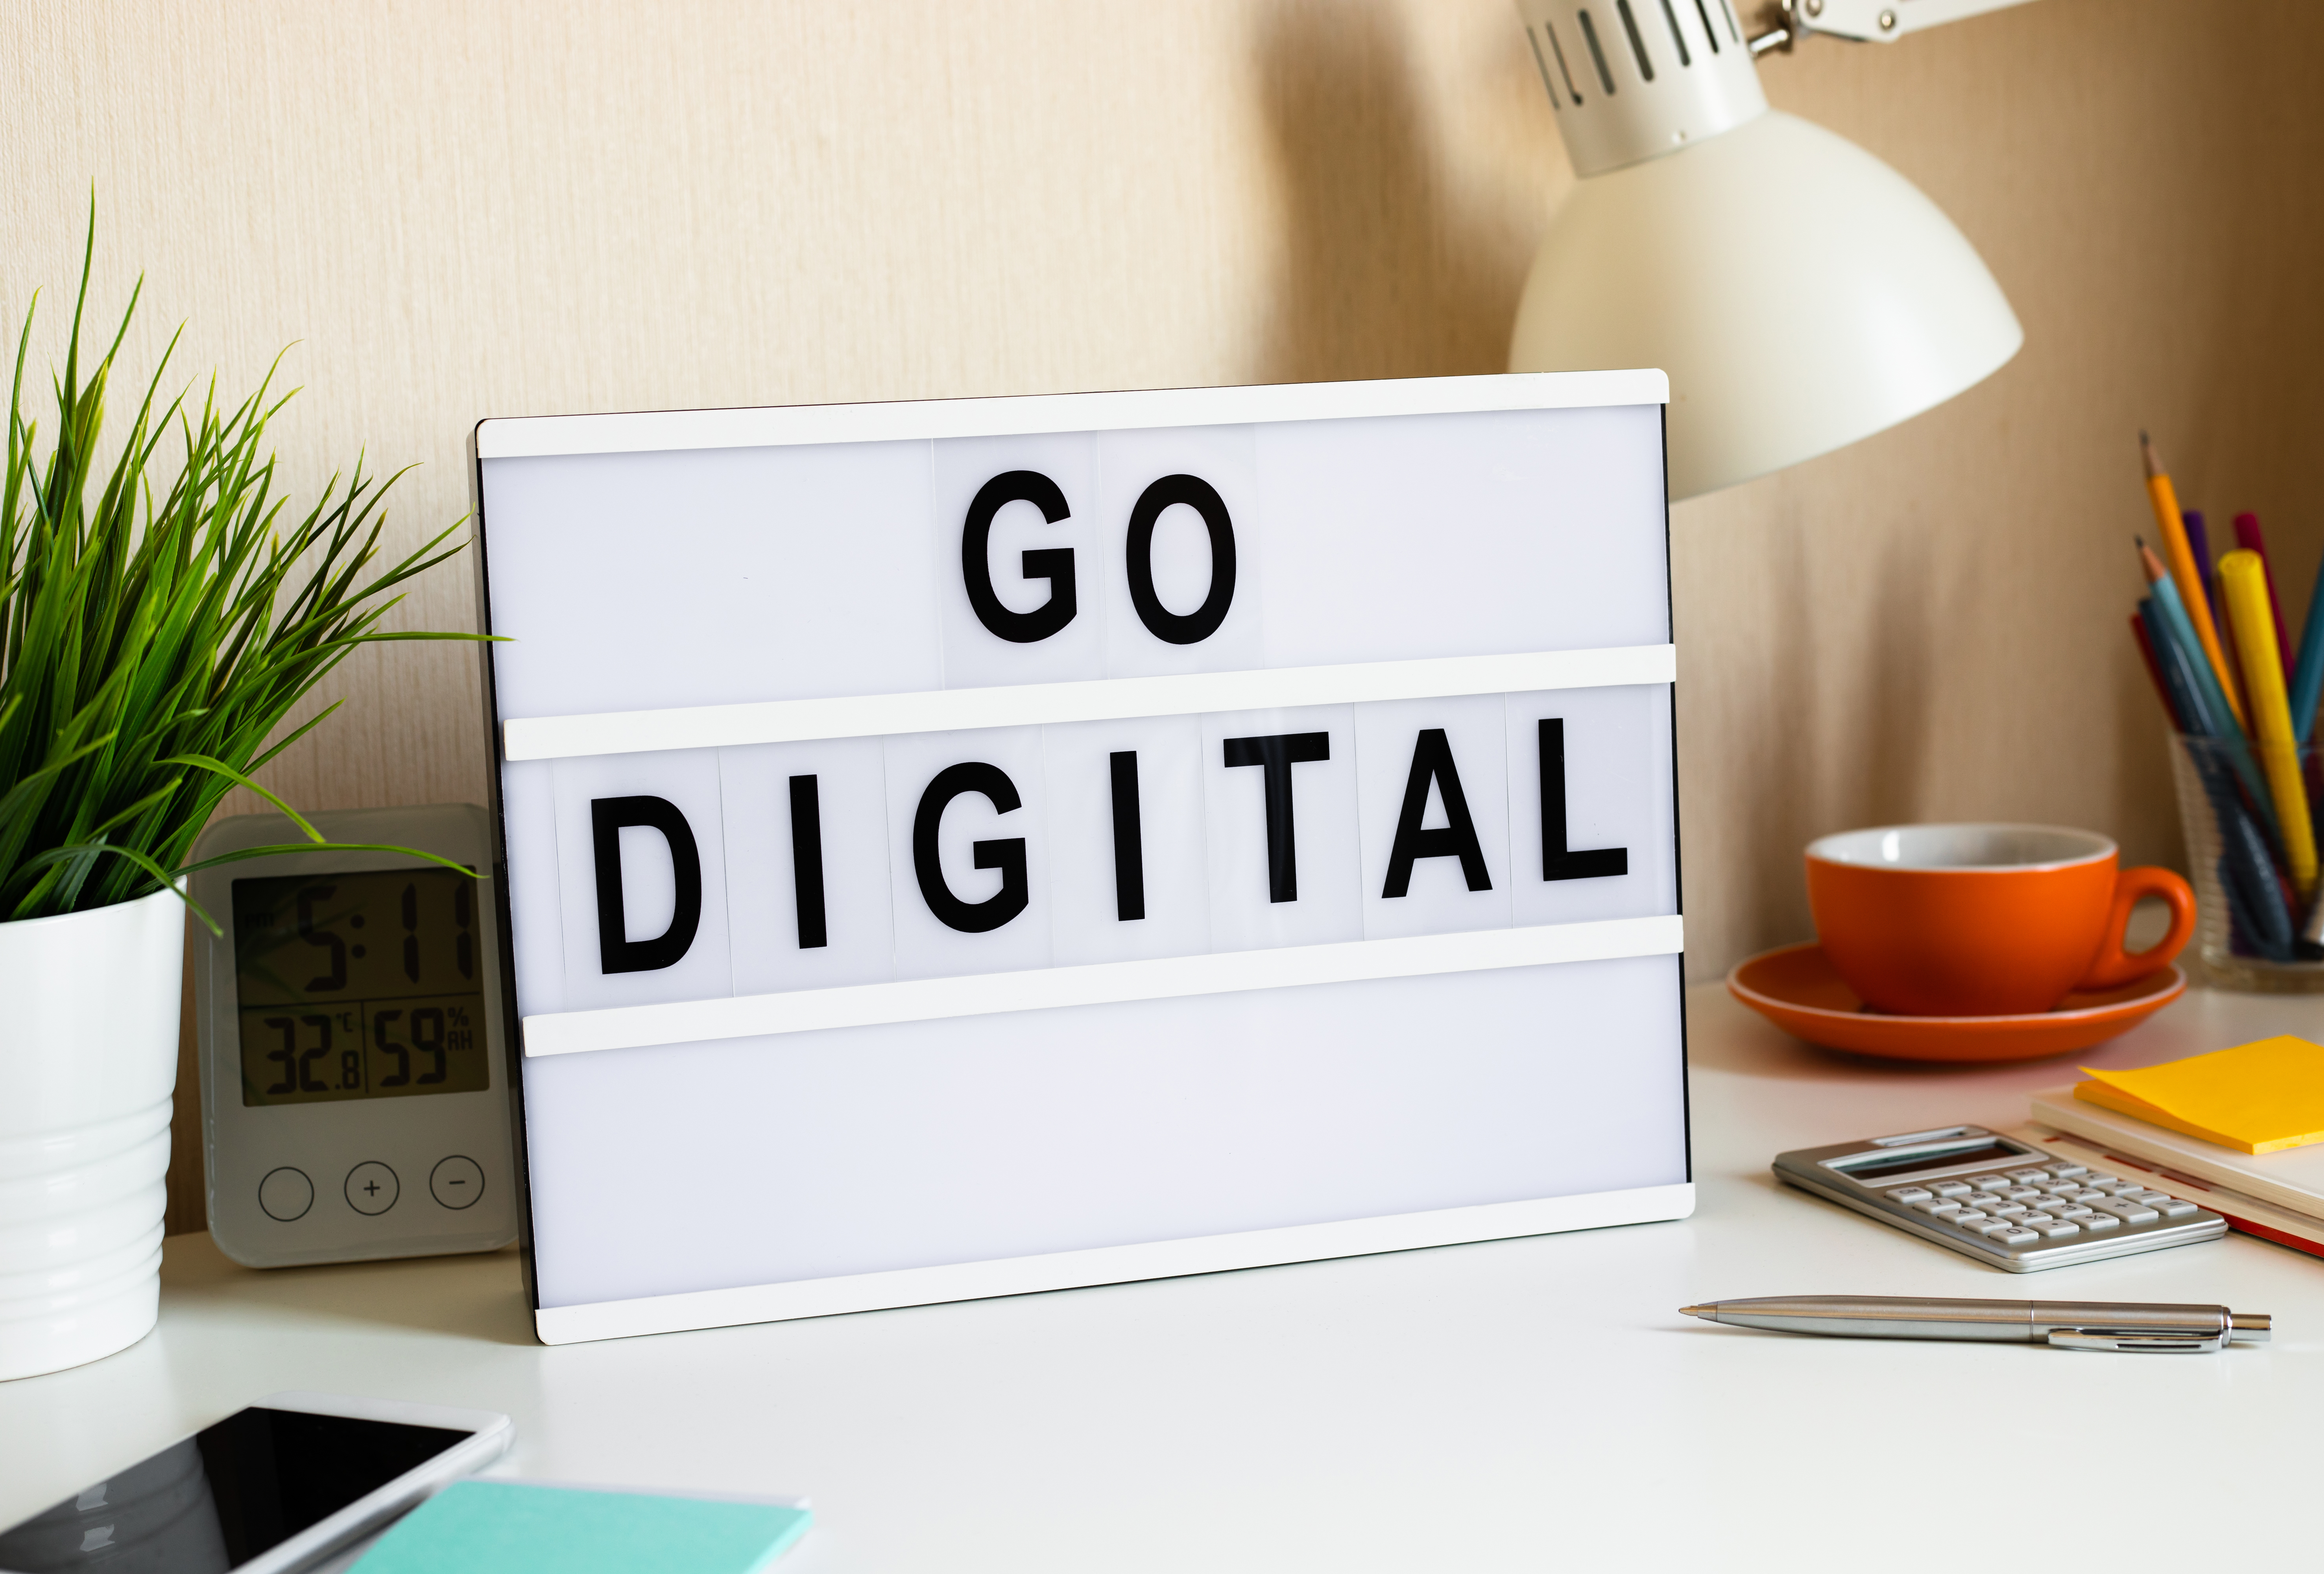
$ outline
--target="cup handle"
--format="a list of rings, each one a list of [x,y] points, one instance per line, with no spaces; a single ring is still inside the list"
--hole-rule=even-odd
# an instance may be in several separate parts
[[[2080,992],[2120,987],[2162,969],[2172,962],[2190,939],[2196,924],[2196,900],[2188,881],[2174,872],[2159,866],[2138,866],[2118,871],[2112,904],[2098,954],[2075,988]],[[2144,952],[2127,953],[2123,945],[2132,908],[2140,898],[2151,895],[2162,898],[2172,909],[2171,927],[2162,940]]]

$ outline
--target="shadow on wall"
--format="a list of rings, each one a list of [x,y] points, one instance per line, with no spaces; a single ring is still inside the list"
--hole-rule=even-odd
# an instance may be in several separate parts
[[[1485,214],[1465,203],[1424,113],[1406,31],[1390,5],[1335,0],[1330,5],[1280,5],[1265,12],[1256,46],[1261,93],[1280,185],[1286,228],[1279,280],[1258,362],[1261,381],[1282,382],[1487,373],[1502,371],[1525,267]]]
[[[1909,822],[1921,819],[1931,760],[1932,674],[1941,655],[1935,611],[1941,586],[1927,532],[1906,523],[1889,536],[1877,575],[1868,681],[1870,690],[1870,724],[1865,738],[1860,813],[1865,824]]]
[[[1835,831],[1921,819],[1932,758],[1934,688],[1943,589],[1926,538],[1919,532],[1895,532],[1886,541],[1856,627],[1819,627],[1833,608],[1854,604],[1819,584],[1806,523],[1788,512],[1770,523],[1765,545],[1767,597],[1756,616],[1766,642],[1763,695],[1770,701],[1754,715],[1697,716],[1692,736],[1682,726],[1682,759],[1692,743],[1723,753],[1753,737],[1755,757],[1732,777],[1757,783],[1746,811],[1748,826],[1737,868],[1743,884],[1687,906],[1714,906],[1739,926],[1725,939],[1735,958],[1812,936],[1801,856],[1810,840]],[[1814,653],[1835,645],[1865,650],[1866,659],[1845,671],[1829,668]],[[1835,733],[1828,718],[1865,717],[1862,730]]]

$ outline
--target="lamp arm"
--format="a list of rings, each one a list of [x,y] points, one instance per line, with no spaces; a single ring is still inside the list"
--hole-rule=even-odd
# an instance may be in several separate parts
[[[1754,56],[1778,49],[1788,51],[1804,34],[1819,33],[1861,42],[1891,42],[1909,33],[2022,4],[2029,0],[1781,0],[1776,24],[1748,41]]]

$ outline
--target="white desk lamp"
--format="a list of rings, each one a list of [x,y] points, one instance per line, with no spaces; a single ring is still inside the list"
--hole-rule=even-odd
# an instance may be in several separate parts
[[[1749,40],[1727,0],[1517,0],[1579,181],[1554,220],[1531,270],[1513,331],[1512,371],[1663,367],[1671,378],[1667,452],[1671,498],[1690,497],[1768,473],[1858,440],[1938,404],[1999,369],[2023,344],[2023,332],[2001,291],[1969,243],[1934,204],[1886,164],[1840,136],[1766,105],[1753,55],[1811,31],[1878,41],[2021,0],[1802,0],[1784,8],[1787,27]]]

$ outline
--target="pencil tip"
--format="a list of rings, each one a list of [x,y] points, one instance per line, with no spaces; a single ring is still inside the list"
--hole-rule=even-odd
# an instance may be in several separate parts
[[[1715,1304],[1702,1304],[1683,1307],[1679,1310],[1682,1314],[1708,1319],[1714,1319]]]

